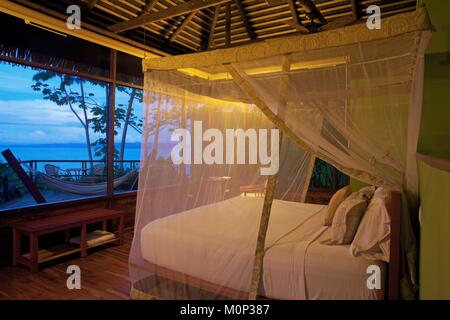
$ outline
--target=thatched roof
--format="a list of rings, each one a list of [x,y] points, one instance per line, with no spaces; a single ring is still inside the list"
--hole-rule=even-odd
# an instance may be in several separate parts
[[[232,46],[294,33],[310,33],[354,23],[367,18],[366,9],[373,4],[380,6],[383,17],[416,9],[416,0],[192,0],[188,1],[182,0],[65,0],[15,0],[13,1],[28,6],[32,5],[49,14],[53,12],[64,13],[70,4],[79,4],[83,7],[82,21],[100,28],[117,33],[130,39],[171,54],[188,53]]]

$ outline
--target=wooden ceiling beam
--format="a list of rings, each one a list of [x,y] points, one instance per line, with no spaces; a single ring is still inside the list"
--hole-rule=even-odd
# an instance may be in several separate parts
[[[293,21],[287,21],[286,23],[294,28],[298,31],[302,32],[303,33],[309,33],[309,29],[302,25],[301,20],[298,13],[297,8],[295,4],[295,0],[287,0],[291,14],[292,15]]]
[[[266,0],[267,5],[272,6],[278,6],[285,3],[287,1],[285,0]]]
[[[132,19],[115,24],[109,27],[110,30],[116,33],[136,28],[155,22],[171,18],[182,15],[187,14],[193,11],[197,11],[209,7],[224,3],[228,3],[232,0],[193,0],[153,13],[146,13],[142,15]]]
[[[99,0],[89,0],[88,3],[88,7],[89,9],[93,9],[95,7]]]
[[[146,0],[146,1],[145,5],[140,14],[140,15],[144,15],[145,14],[150,13],[150,12],[154,7],[158,1],[159,0]]]
[[[320,11],[316,6],[312,0],[298,0],[298,1],[305,9],[308,14],[309,15],[310,15],[312,20],[317,19],[321,24],[325,24],[328,22],[327,21],[324,17]]]
[[[231,4],[229,1],[227,4],[226,2],[225,13],[226,11],[225,22],[226,22],[225,27],[225,40],[226,46],[230,46],[231,44]]]
[[[189,23],[195,15],[196,13],[195,11],[190,13],[186,16],[183,21],[180,25],[170,37],[169,40],[169,42],[171,42],[175,41],[178,36],[184,29]]]
[[[239,13],[247,31],[249,38],[252,40],[256,39],[256,34],[252,25],[248,18],[247,13],[246,13],[241,1],[242,0],[234,0],[235,3],[238,9]]]
[[[213,19],[211,26],[209,35],[208,39],[207,50],[209,50],[212,46],[214,42],[214,38],[216,26],[218,19],[220,9],[221,5],[218,5],[215,7]]]
[[[310,30],[306,27],[291,20],[287,21],[285,21],[285,23],[295,29],[295,30],[305,34],[310,33]]]
[[[354,20],[358,20],[359,18],[359,4],[357,0],[349,0],[351,1],[352,9],[352,13]]]
[[[287,0],[291,14],[295,23],[297,24],[301,24],[300,18],[298,14],[298,13],[294,0]]]

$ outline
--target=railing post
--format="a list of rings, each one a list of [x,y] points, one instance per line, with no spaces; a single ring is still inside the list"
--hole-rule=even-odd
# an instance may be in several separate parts
[[[29,175],[32,180],[33,178],[34,183],[36,182],[34,178],[33,172],[32,169],[34,169],[34,163],[31,161],[24,161],[25,164],[26,162],[29,166],[31,168],[27,171],[29,171]],[[20,162],[21,164],[23,163],[21,162]]]
[[[34,171],[36,172],[38,169],[38,161],[34,161]],[[37,175],[34,175],[35,183],[37,182]]]

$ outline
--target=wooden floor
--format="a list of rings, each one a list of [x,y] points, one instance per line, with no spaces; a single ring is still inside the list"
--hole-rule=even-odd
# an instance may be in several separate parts
[[[39,272],[33,274],[26,268],[22,266],[0,268],[0,299],[102,299],[129,299],[130,287],[130,282],[128,274],[128,255],[130,248],[132,237],[132,231],[125,232],[125,243],[121,246],[112,246],[100,251],[96,251],[83,258],[76,257],[72,259],[59,263],[57,261],[53,262],[51,266],[43,269]],[[69,275],[66,272],[68,265],[78,265],[81,270],[81,290],[69,290],[65,284]]]

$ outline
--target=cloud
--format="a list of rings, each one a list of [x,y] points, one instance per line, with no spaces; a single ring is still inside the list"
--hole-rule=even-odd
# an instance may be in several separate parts
[[[12,100],[8,101],[0,100],[0,118],[2,122],[21,123],[29,125],[47,125],[51,124],[56,125],[66,126],[80,125],[75,115],[71,112],[69,108],[65,106],[58,106],[54,103],[47,100],[36,99],[32,100]]]
[[[48,143],[74,143],[85,142],[85,133],[83,127],[76,117],[67,106],[59,106],[50,101],[46,100],[34,99],[36,100],[26,100],[4,101],[0,100],[0,144]],[[94,142],[99,136],[99,134],[94,134],[91,128],[91,141]]]
[[[85,143],[85,134],[84,127],[67,105],[59,106],[51,101],[42,99],[42,93],[33,91],[31,87],[33,83],[32,78],[38,71],[24,66],[0,63],[0,144],[57,143]],[[96,101],[102,105],[106,104],[106,91],[104,87],[94,85],[90,82],[83,82],[86,95],[93,93]],[[91,143],[95,141],[100,135],[93,132],[92,128],[90,128]],[[58,79],[53,79],[48,82],[51,87],[58,86]],[[67,89],[79,92],[80,86],[76,84]],[[80,117],[84,119],[80,108],[74,106]],[[93,117],[89,112],[88,117]]]
[[[0,90],[10,92],[23,93],[25,88],[30,91],[33,92],[31,88],[32,82],[32,76],[24,77],[21,73],[17,73],[17,69],[11,67],[10,72],[0,71]]]
[[[42,129],[37,130],[33,127],[28,127],[11,125],[9,126],[0,126],[0,144],[45,144],[68,143],[84,143],[85,139],[84,128],[68,127],[67,128],[61,127],[42,127]],[[93,134],[91,138],[93,142],[98,136]]]
[[[40,130],[36,130],[32,132],[31,135],[31,136],[35,137],[40,138],[46,137],[47,135],[46,133]]]

